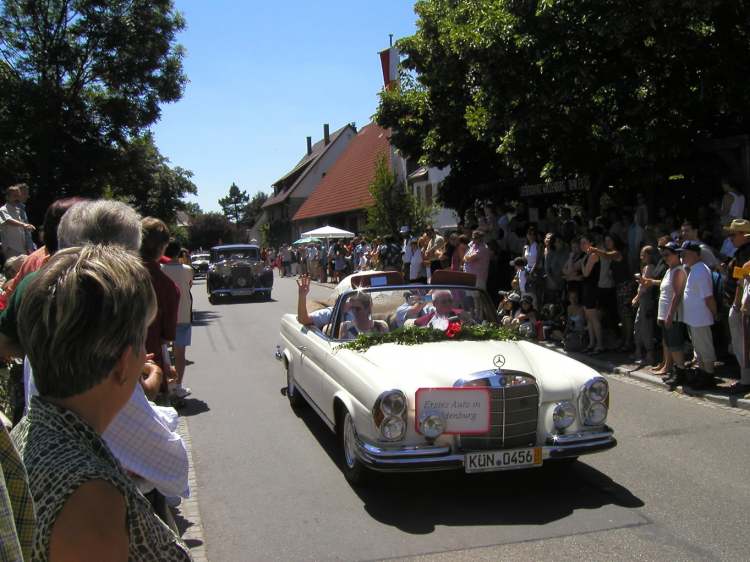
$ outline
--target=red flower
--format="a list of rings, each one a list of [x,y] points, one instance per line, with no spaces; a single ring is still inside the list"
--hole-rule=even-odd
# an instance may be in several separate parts
[[[460,322],[450,322],[444,334],[449,338],[453,338],[461,332],[462,327]]]

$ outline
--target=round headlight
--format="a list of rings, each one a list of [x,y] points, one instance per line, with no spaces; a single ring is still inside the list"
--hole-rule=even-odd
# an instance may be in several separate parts
[[[406,397],[402,392],[395,390],[384,393],[381,397],[380,404],[381,410],[385,416],[400,416],[406,411]]]
[[[588,389],[588,395],[589,399],[595,402],[603,402],[606,398],[608,394],[608,383],[603,379],[597,379],[589,384]]]
[[[420,430],[421,434],[430,439],[434,439],[440,436],[446,430],[446,421],[440,413],[432,412],[427,412],[421,416],[420,423]]]
[[[380,427],[381,434],[385,440],[393,441],[402,439],[405,433],[406,428],[406,424],[402,418],[398,417],[386,417],[383,421]]]
[[[606,407],[600,402],[594,402],[588,409],[586,414],[585,425],[602,425],[605,421],[607,417],[608,412]]]
[[[568,401],[558,402],[553,411],[553,420],[555,428],[559,430],[567,428],[575,421],[576,415],[576,410],[574,405]]]

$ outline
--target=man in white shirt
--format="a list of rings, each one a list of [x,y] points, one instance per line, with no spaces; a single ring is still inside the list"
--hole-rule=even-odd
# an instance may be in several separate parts
[[[696,244],[700,247],[700,260],[702,261],[711,269],[717,268],[720,262],[715,256],[712,249],[706,244],[700,241],[698,231],[690,221],[684,221],[680,228],[680,235],[682,243],[689,242]]]
[[[713,380],[714,366],[716,358],[713,342],[711,329],[717,313],[717,307],[713,292],[713,284],[711,272],[707,265],[701,260],[701,247],[697,242],[687,241],[677,250],[682,256],[682,261],[688,274],[683,296],[683,321],[688,327],[691,340],[702,371],[709,376],[699,376],[698,385],[705,385]]]
[[[0,238],[5,259],[19,255],[29,254],[29,239],[26,234],[34,231],[35,227],[27,222],[25,211],[22,204],[22,188],[25,184],[20,184],[9,187],[6,192],[6,203],[0,209]]]
[[[192,314],[192,299],[191,290],[193,278],[193,271],[192,267],[179,263],[178,259],[181,248],[179,243],[172,241],[166,247],[164,255],[172,261],[162,264],[162,270],[178,287],[180,291],[176,335],[174,342],[175,367],[177,375],[177,381],[170,384],[170,393],[177,398],[184,398],[190,394],[192,390],[182,385],[186,367],[186,347],[190,346],[191,342]]]

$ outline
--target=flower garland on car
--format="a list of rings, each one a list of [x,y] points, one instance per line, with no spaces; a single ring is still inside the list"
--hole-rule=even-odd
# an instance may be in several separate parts
[[[504,341],[520,339],[517,331],[507,327],[489,324],[467,325],[457,322],[451,322],[445,330],[419,327],[402,327],[386,333],[374,333],[360,334],[354,339],[342,345],[339,349],[348,349],[363,352],[374,346],[387,343],[394,343],[398,345],[415,345],[426,343],[453,340],[483,341],[490,340]]]

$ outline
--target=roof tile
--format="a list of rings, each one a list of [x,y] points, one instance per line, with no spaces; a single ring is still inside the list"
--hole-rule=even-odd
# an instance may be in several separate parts
[[[362,128],[338,159],[329,169],[325,176],[293,217],[294,221],[322,216],[326,216],[369,207],[374,202],[368,189],[374,178],[378,158],[384,155],[390,160],[390,147],[387,131],[373,123]]]

